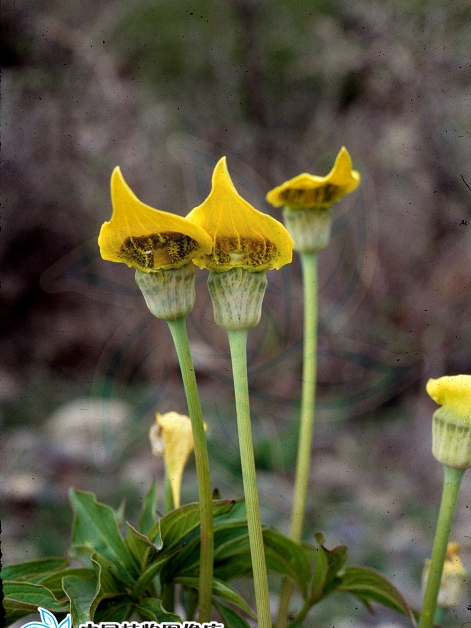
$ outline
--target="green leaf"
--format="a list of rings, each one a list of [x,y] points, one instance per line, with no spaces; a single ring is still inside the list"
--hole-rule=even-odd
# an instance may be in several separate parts
[[[149,534],[149,539],[154,542],[154,536],[160,531],[163,544],[163,551],[167,552],[179,543],[199,526],[200,522],[199,503],[191,503],[174,510],[162,517]],[[234,506],[234,500],[222,500],[213,502],[213,517],[229,512]]]
[[[200,537],[198,536],[180,547],[176,549],[175,555],[171,561],[166,561],[165,569],[162,575],[162,580],[168,583],[177,575],[179,576],[186,575],[193,575],[194,572],[198,572],[200,559]]]
[[[214,528],[214,557],[215,563],[233,553],[238,553],[241,549],[241,541],[248,539],[247,524],[245,520],[239,521],[223,520],[215,523]],[[168,581],[176,574],[181,575],[193,575],[193,572],[199,572],[200,550],[200,537],[198,536],[185,544],[185,546],[172,561],[168,564],[164,578]]]
[[[231,521],[228,517],[221,524],[222,533],[215,550],[215,567],[214,575],[220,579],[225,581],[237,578],[252,572],[252,566],[249,541],[246,520],[237,520]],[[241,505],[245,508],[245,504],[243,501],[236,504],[236,508]]]
[[[3,584],[4,605],[7,619],[13,616],[20,617],[36,612],[38,607],[44,608],[52,612],[67,612],[69,608],[68,604],[58,601],[52,593],[42,585],[29,583],[21,581],[4,581]]]
[[[327,550],[324,546],[320,545],[327,562],[327,572],[320,600],[325,597],[337,588],[339,581],[339,577],[338,575],[344,566],[347,559],[347,554],[348,548],[343,545],[336,546],[331,550]]]
[[[245,521],[237,522],[225,522],[225,526],[221,528],[220,542],[216,544],[217,534],[215,530],[215,573],[221,580],[230,580],[249,573],[251,569],[250,549],[247,530],[247,525]],[[263,531],[265,552],[268,569],[286,576],[298,584],[303,594],[306,595],[311,572],[310,564],[305,552],[302,548],[285,536],[273,529]]]
[[[255,614],[241,595],[226,583],[214,577],[212,587],[212,595],[215,596],[220,597],[235,605],[252,617],[255,618]],[[180,577],[175,579],[175,583],[181,584],[185,586],[197,589],[199,588],[199,579],[196,577]]]
[[[302,548],[290,539],[273,529],[263,531],[263,537],[267,567],[267,569],[282,574],[297,583],[304,597],[305,596],[311,573],[310,564]]]
[[[142,508],[138,524],[138,528],[141,533],[147,535],[155,524],[158,504],[158,497],[157,484],[154,479],[149,490],[144,497]]]
[[[340,584],[337,585],[336,590],[341,591],[347,591],[363,601],[369,601],[376,602],[386,607],[390,608],[406,615],[413,621],[413,617],[411,609],[402,595],[385,576],[373,569],[360,566],[350,566],[345,568],[344,572],[341,578]]]
[[[138,613],[145,619],[158,622],[164,621],[171,622],[182,622],[181,618],[177,615],[169,612],[162,608],[161,601],[156,598],[143,598],[135,606]]]
[[[222,521],[237,520],[242,521],[247,519],[246,510],[246,506],[244,498],[235,501],[232,509],[226,513],[219,515],[215,518],[215,524]]]
[[[314,547],[306,544],[302,546],[304,551],[309,558],[312,565],[313,565],[310,592],[310,599],[312,605],[321,598],[324,588],[329,568],[328,561],[326,555],[326,551],[322,546]]]
[[[118,528],[123,525],[125,518],[125,510],[126,502],[125,498],[123,498],[118,509],[111,509],[114,515],[115,520],[117,524]]]
[[[149,539],[146,535],[138,531],[131,525],[127,522],[127,537],[125,542],[130,552],[134,558],[139,568],[140,573],[147,565],[147,564],[156,558],[159,550]]]
[[[247,520],[225,520],[215,524],[214,529],[215,540],[214,543],[214,552],[215,560],[221,560],[233,554],[235,550],[240,547],[240,542],[248,538]]]
[[[93,620],[95,624],[102,622],[114,622],[121,623],[129,619],[133,613],[135,608],[134,599],[130,596],[124,594],[107,599],[101,601],[94,615]]]
[[[94,548],[88,545],[72,545],[69,549],[68,554],[71,558],[76,560],[82,564],[86,568],[93,568],[93,566],[91,558],[95,551]]]
[[[226,581],[244,576],[252,572],[252,564],[248,540],[242,547],[238,554],[234,553],[230,557],[214,565],[214,576],[221,580]]]
[[[219,602],[215,602],[215,605],[222,618],[225,628],[250,628],[249,624],[235,611]]]
[[[138,573],[132,557],[120,534],[113,509],[106,505],[97,502],[95,497],[92,493],[75,491],[70,489],[70,498],[75,513],[73,527],[72,542],[73,546],[89,546],[107,558],[114,563],[122,580],[132,586]]]
[[[152,562],[136,581],[133,592],[134,596],[139,599],[140,597],[144,595],[148,587],[157,574],[159,574],[166,565],[179,550],[180,548],[176,547],[173,552],[167,553],[161,552],[158,558]]]
[[[85,573],[81,575],[70,575],[63,578],[62,586],[70,602],[70,611],[73,626],[78,626],[85,623],[91,619],[90,613],[90,609],[98,589],[98,580],[95,574]]]
[[[96,594],[96,600],[94,600],[92,611],[96,608],[100,600],[111,595],[126,592],[126,586],[120,579],[115,564],[106,557],[96,552],[92,555],[92,562],[94,566],[96,578],[99,584],[99,589]]]
[[[9,581],[13,580],[28,579],[37,575],[44,575],[56,571],[65,567],[69,564],[69,560],[62,558],[45,558],[32,561],[14,564],[5,566],[1,569],[0,574],[1,579]]]
[[[5,627],[27,616],[37,612],[37,605],[31,605],[26,603],[18,602],[12,599],[4,598],[2,603],[3,603],[5,614]]]
[[[58,599],[62,599],[66,597],[66,593],[63,589],[62,582],[64,577],[73,576],[88,578],[96,578],[94,570],[86,568],[70,568],[72,569],[62,570],[52,574],[41,580],[40,584],[50,590]]]

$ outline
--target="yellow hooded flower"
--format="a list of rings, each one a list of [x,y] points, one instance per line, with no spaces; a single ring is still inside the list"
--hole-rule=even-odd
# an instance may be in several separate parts
[[[180,495],[183,472],[188,459],[194,448],[194,444],[192,432],[191,421],[189,417],[173,411],[163,415],[156,413],[156,424],[151,427],[149,435],[154,455],[162,455],[164,456],[173,496],[174,507],[178,508],[180,504]]]
[[[293,242],[283,225],[275,219],[255,209],[238,194],[228,172],[225,156],[218,161],[213,174],[211,192],[205,201],[188,214],[187,219],[204,230],[211,236],[213,248],[211,253],[204,252],[192,260],[201,268],[205,267],[218,272],[224,272],[237,267],[252,272],[276,269],[291,261]]]
[[[291,209],[309,208],[313,207],[320,208],[328,208],[338,201],[344,196],[356,189],[360,182],[360,173],[352,169],[352,162],[349,154],[345,147],[342,147],[330,172],[327,176],[323,177],[303,173],[275,188],[266,195],[267,201],[276,207],[285,206]]]
[[[443,407],[436,410],[433,416],[433,441],[432,448],[434,456],[445,465],[456,468],[463,469],[471,467],[471,375],[459,375],[455,376],[445,376],[438,379],[430,379],[426,386],[426,390],[433,400]]]
[[[430,379],[426,385],[426,389],[431,398],[438,404],[449,408],[459,415],[468,418],[471,426],[471,375],[457,375],[455,376],[444,376],[438,379]]]
[[[178,268],[190,262],[195,256],[210,253],[213,241],[201,228],[180,216],[154,209],[138,200],[124,180],[119,167],[115,167],[111,179],[111,193],[113,209],[111,221],[103,223],[98,240],[101,256],[106,260],[124,263],[141,271],[149,273],[156,270]]]

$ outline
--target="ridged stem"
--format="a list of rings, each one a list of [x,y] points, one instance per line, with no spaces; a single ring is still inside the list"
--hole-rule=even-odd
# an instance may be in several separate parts
[[[192,427],[199,496],[201,528],[200,569],[199,574],[199,623],[209,622],[211,617],[214,539],[211,486],[210,482],[209,461],[202,412],[198,392],[195,374],[190,351],[185,321],[185,317],[181,317],[174,320],[167,321],[173,338],[180,366]]]
[[[317,322],[318,318],[317,279],[318,272],[317,267],[318,253],[301,253],[301,259],[303,275],[304,301],[304,334],[303,357],[302,388],[299,437],[297,461],[290,529],[290,538],[299,544],[302,539],[311,462],[311,453],[315,414],[315,397],[317,362]],[[284,578],[281,589],[278,616],[274,628],[285,628],[287,624],[290,600],[294,585],[288,580]]]
[[[258,621],[258,628],[271,628],[271,621],[267,575],[257,485],[251,425],[247,374],[246,345],[248,330],[228,331],[232,364],[235,394],[239,443],[246,508],[255,593]]]
[[[434,541],[429,572],[419,621],[418,628],[429,628],[433,627],[433,622],[442,575],[444,562],[446,554],[448,541],[464,470],[443,465],[444,475],[443,492],[439,512]]]

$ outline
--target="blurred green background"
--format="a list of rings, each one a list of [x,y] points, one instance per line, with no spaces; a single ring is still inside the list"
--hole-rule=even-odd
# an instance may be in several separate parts
[[[362,175],[362,188],[336,206],[333,238],[320,263],[319,416],[313,453],[312,491],[306,535],[325,528],[329,545],[343,541],[351,546],[351,560],[382,569],[419,606],[421,561],[429,554],[441,486],[441,470],[430,454],[430,417],[435,405],[423,392],[427,378],[471,371],[471,9],[468,0],[315,1],[277,0],[170,0],[3,1],[2,6],[2,180],[3,221],[0,245],[2,280],[1,379],[3,552],[6,563],[65,551],[71,518],[67,503],[68,485],[93,491],[116,506],[126,497],[131,520],[153,475],[162,476],[162,464],[151,456],[146,434],[156,411],[185,410],[176,361],[166,325],[148,315],[129,268],[101,261],[95,241],[101,224],[110,217],[109,176],[117,163],[137,196],[149,205],[184,215],[206,197],[214,162],[224,154],[238,190],[254,205],[281,218],[263,199],[268,189],[301,172],[326,175],[344,144]],[[287,268],[270,274],[261,325],[250,334],[249,366],[263,518],[286,532],[291,496],[301,362],[302,310],[299,260]],[[198,274],[198,304],[188,323],[209,431],[213,482],[225,498],[242,495],[226,337],[214,324],[203,271]],[[401,620],[385,612],[373,618],[340,600],[319,610],[319,620],[356,628]],[[471,569],[470,479],[465,479],[452,537],[462,544],[463,561]],[[446,625],[460,625],[469,619],[465,595]],[[196,498],[193,468],[189,468],[183,499]]]

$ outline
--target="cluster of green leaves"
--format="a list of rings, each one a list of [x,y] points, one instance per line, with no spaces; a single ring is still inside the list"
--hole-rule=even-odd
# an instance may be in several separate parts
[[[175,585],[180,585],[182,605],[187,619],[193,619],[197,606],[200,545],[199,530],[199,505],[195,503],[183,506],[157,518],[157,490],[154,482],[145,497],[137,529],[124,520],[123,508],[115,510],[98,502],[92,493],[71,490],[70,497],[75,514],[69,558],[49,558],[3,567],[1,574],[4,584],[4,603],[8,624],[33,613],[40,607],[59,615],[71,612],[73,625],[79,625],[90,620],[96,623],[106,621],[122,622],[136,616],[149,621],[183,621],[173,611],[173,594]],[[299,628],[311,607],[335,591],[349,592],[367,605],[376,602],[412,617],[409,607],[398,591],[380,574],[365,567],[345,567],[348,549],[342,545],[328,551],[324,546],[322,535],[316,535],[315,544],[298,545],[272,528],[263,531],[268,570],[290,579],[299,589],[305,603],[290,628]],[[255,617],[246,600],[227,581],[251,575],[251,560],[244,501],[214,500],[213,504],[215,552],[214,556],[213,603],[227,628],[249,628],[244,616]]]

